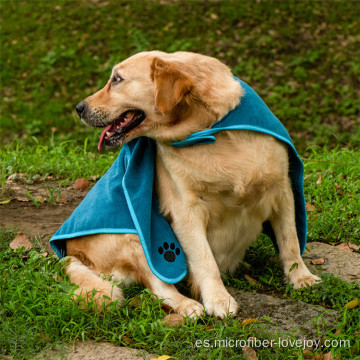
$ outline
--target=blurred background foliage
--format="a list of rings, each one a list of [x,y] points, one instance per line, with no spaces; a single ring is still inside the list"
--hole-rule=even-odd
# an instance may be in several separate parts
[[[1,119],[2,143],[7,145],[16,138],[26,142],[34,136],[42,143],[46,143],[52,134],[61,141],[74,138],[81,143],[89,136],[88,148],[95,151],[98,138],[97,132],[80,124],[73,107],[81,100],[103,86],[109,77],[113,65],[139,51],[158,49],[169,52],[181,50],[198,52],[219,58],[233,69],[233,73],[253,87],[288,129],[297,147],[302,151],[312,144],[357,147],[360,139],[359,120],[359,80],[360,70],[359,41],[359,1],[137,1],[102,1],[98,0],[60,1],[7,1],[1,0]]]

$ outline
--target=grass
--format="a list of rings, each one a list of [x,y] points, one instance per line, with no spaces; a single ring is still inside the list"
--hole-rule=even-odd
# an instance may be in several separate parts
[[[20,174],[26,174],[26,179],[35,181],[40,177],[45,178],[49,176],[74,180],[80,177],[87,178],[99,176],[103,175],[115,160],[119,150],[115,151],[109,151],[105,153],[96,153],[88,149],[87,138],[82,145],[77,145],[75,141],[70,140],[61,142],[51,139],[48,145],[40,144],[37,138],[28,139],[27,143],[16,141],[5,147],[4,151],[0,151],[0,160],[3,166],[2,177],[2,183],[4,184],[6,176]]]
[[[317,147],[313,147],[308,151],[312,153],[306,158],[304,158],[305,172],[305,179],[304,184],[306,201],[314,206],[314,210],[309,215],[308,237],[311,241],[315,240],[332,243],[344,242],[349,241],[360,245],[360,225],[359,221],[360,201],[360,160],[359,151],[352,151],[346,148],[329,150]]]
[[[262,339],[251,325],[241,325],[242,319],[227,319],[223,321],[206,317],[193,321],[187,320],[184,326],[175,328],[164,325],[161,321],[166,314],[161,307],[161,302],[152,299],[149,291],[136,286],[126,289],[127,298],[124,305],[120,307],[114,303],[110,304],[103,316],[86,309],[81,309],[72,298],[72,294],[76,287],[69,282],[62,272],[64,261],[58,262],[55,256],[42,256],[43,251],[38,248],[26,252],[20,249],[15,251],[6,247],[15,234],[10,231],[2,231],[0,235],[1,248],[0,255],[0,319],[2,326],[0,337],[0,355],[9,355],[16,359],[33,359],[37,353],[46,354],[47,349],[79,340],[107,341],[114,344],[143,349],[151,353],[174,356],[179,359],[223,359],[240,358],[239,349],[227,347],[197,347],[193,345],[198,341],[213,343],[218,339],[233,339],[246,340],[250,336]],[[354,358],[354,351],[359,350],[359,329],[360,307],[349,310],[343,309],[346,303],[360,297],[360,283],[347,283],[329,276],[323,276],[323,282],[320,287],[296,291],[279,283],[272,286],[269,274],[264,272],[263,279],[259,278],[258,288],[276,291],[278,295],[285,296],[310,303],[326,305],[339,311],[339,321],[335,328],[321,336],[331,340],[350,340],[350,347],[322,348],[323,352],[332,351],[344,358]],[[275,254],[268,243],[256,250],[252,249],[249,253],[247,259],[250,263],[263,263],[267,267],[273,267],[275,273],[281,272],[279,264],[273,263]],[[274,358],[299,359],[301,352],[299,347],[275,348],[256,348],[258,359],[270,359]],[[253,285],[245,281],[244,284],[228,279],[230,285],[250,291]],[[338,329],[342,329],[340,335],[333,332]],[[243,279],[243,275],[238,274],[237,279]],[[338,292],[333,292],[334,286]],[[131,301],[135,296],[137,301]]]
[[[87,136],[93,145],[93,131],[81,125],[74,110],[77,103],[104,85],[114,64],[139,51],[157,49],[170,52],[178,50],[194,51],[217,57],[229,65],[235,74],[254,87],[272,110],[289,130],[297,147],[303,149],[312,144],[335,146],[339,144],[353,146],[360,144],[360,127],[355,125],[360,109],[357,77],[360,73],[359,30],[359,3],[352,1],[309,1],[287,2],[282,1],[262,2],[229,0],[224,2],[190,1],[121,1],[109,0],[105,2],[91,1],[5,1],[0,2],[2,18],[1,96],[3,142],[7,143],[14,135],[26,141],[32,136],[38,137],[40,143],[46,144],[52,133],[61,141],[73,139],[83,141]]]

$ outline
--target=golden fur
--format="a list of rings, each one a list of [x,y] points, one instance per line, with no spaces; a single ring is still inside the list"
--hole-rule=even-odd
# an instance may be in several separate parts
[[[79,285],[78,293],[84,296],[93,289],[97,289],[97,305],[101,310],[102,294],[114,299],[122,299],[122,292],[109,281],[101,278],[100,274],[113,275],[113,280],[121,281],[125,284],[131,281],[141,282],[166,303],[184,316],[199,316],[205,310],[207,314],[222,317],[229,313],[236,314],[238,305],[225,288],[220,275],[226,271],[234,271],[242,259],[247,248],[255,241],[262,230],[263,221],[270,220],[275,232],[286,277],[296,288],[313,285],[318,278],[311,274],[301,259],[295,225],[294,201],[288,171],[288,155],[286,146],[271,136],[249,131],[224,131],[216,134],[217,141],[212,144],[179,148],[171,147],[171,141],[182,140],[192,133],[208,128],[239,104],[243,91],[239,83],[234,80],[229,68],[214,58],[192,53],[180,52],[170,54],[155,51],[137,54],[114,67],[112,76],[105,87],[85,100],[86,109],[81,119],[92,126],[105,126],[127,110],[142,109],[147,117],[140,125],[125,135],[121,142],[127,142],[135,137],[146,136],[155,140],[157,147],[156,170],[156,188],[162,213],[167,217],[186,255],[189,277],[193,292],[200,302],[187,298],[179,293],[174,285],[167,284],[158,279],[149,269],[138,236],[128,234],[100,234],[67,240],[67,251],[71,260],[66,269],[71,281]],[[111,80],[115,74],[125,80],[114,86]],[[299,265],[289,272],[294,263]]]

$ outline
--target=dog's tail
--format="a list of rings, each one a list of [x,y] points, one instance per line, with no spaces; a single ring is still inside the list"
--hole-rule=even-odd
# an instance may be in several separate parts
[[[69,276],[71,282],[79,286],[79,288],[75,290],[74,294],[76,298],[82,302],[82,307],[87,307],[89,303],[94,305],[93,309],[103,313],[104,307],[113,301],[118,300],[120,305],[123,301],[124,297],[121,289],[113,284],[112,282],[101,277],[77,258],[73,256],[69,256],[68,262],[65,269],[66,274]]]

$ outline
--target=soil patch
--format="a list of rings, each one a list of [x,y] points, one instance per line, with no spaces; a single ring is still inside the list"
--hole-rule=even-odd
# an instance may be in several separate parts
[[[287,338],[291,334],[299,339],[315,339],[321,329],[324,333],[336,325],[338,317],[338,312],[319,306],[312,305],[301,301],[297,301],[289,299],[280,299],[272,296],[250,292],[244,292],[240,290],[232,288],[228,288],[229,292],[238,302],[240,306],[238,317],[242,320],[251,319],[257,319],[254,329],[262,336],[264,335],[269,338],[273,338],[277,339],[281,337]]]
[[[77,342],[71,346],[65,345],[60,345],[51,350],[47,350],[41,353],[37,357],[38,360],[57,360],[61,359],[74,360],[100,360],[98,359],[107,360],[142,360],[140,359],[150,360],[155,358],[158,356],[150,354],[146,351],[117,346],[104,342],[98,342],[87,341],[83,342]]]
[[[61,186],[58,192],[59,186],[57,181],[29,185],[17,182],[7,181],[6,189],[2,198],[2,203],[0,206],[0,224],[1,228],[15,228],[16,231],[21,231],[30,238],[35,238],[39,239],[42,245],[48,249],[50,249],[48,242],[51,237],[69,216],[90,190],[77,190],[72,188],[72,185],[66,186]],[[52,194],[49,189],[54,190]],[[36,200],[31,201],[31,197]],[[35,205],[34,201],[37,203],[38,207]]]
[[[317,242],[313,242],[306,244],[309,251],[305,251],[303,258],[309,269],[313,274],[332,273],[336,277],[348,282],[356,281],[360,281],[360,256],[359,251],[351,251],[350,247],[348,252],[337,247],[328,244]],[[319,264],[316,264],[316,260],[321,258],[323,259],[323,263]]]

